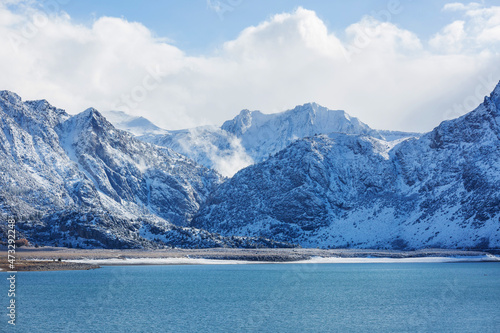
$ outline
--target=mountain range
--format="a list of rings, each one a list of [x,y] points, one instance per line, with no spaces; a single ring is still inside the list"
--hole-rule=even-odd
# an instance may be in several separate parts
[[[2,215],[16,217],[19,233],[34,243],[86,247],[118,247],[122,248],[139,247],[172,246],[190,247],[239,246],[273,246],[271,241],[237,237],[224,238],[205,231],[186,227],[205,199],[221,183],[222,178],[217,172],[196,164],[191,160],[170,150],[139,141],[127,132],[118,130],[96,110],[91,108],[73,117],[44,100],[23,102],[19,96],[4,90],[0,94],[0,208]],[[6,239],[5,224],[2,237]]]
[[[283,149],[296,140],[320,134],[328,134],[334,132],[350,134],[364,134],[380,139],[391,141],[420,136],[420,133],[413,133],[375,130],[341,110],[331,110],[314,103],[308,103],[284,112],[272,114],[264,114],[259,111],[242,110],[234,119],[226,121],[221,127],[207,126],[164,133],[149,133],[138,137],[141,140],[172,149],[184,155],[209,168],[213,168],[225,176],[230,177],[243,168],[253,164],[265,161],[269,156]],[[120,123],[116,122],[115,126],[120,127]]]
[[[500,246],[500,82],[493,93],[475,110],[457,119],[443,122],[432,131],[421,136],[397,142],[388,142],[367,134],[334,133],[316,136],[296,141],[264,162],[248,167],[220,186],[203,205],[192,225],[226,235],[239,234],[259,236],[287,242],[294,242],[306,247],[316,246],[325,247],[402,248],[441,247],[448,248],[467,247],[484,248]]]
[[[331,110],[314,103],[305,104],[281,113],[271,114],[245,110],[219,127],[203,127],[187,130],[165,131],[143,118],[134,117],[118,112],[105,113],[112,122],[93,108],[72,116],[44,101],[24,101],[12,92],[0,91],[0,211],[3,216],[16,216],[19,233],[33,243],[85,247],[211,247],[218,246],[241,247],[276,246],[383,248],[403,249],[429,247],[458,248],[500,248],[500,88],[500,84],[475,110],[459,118],[444,122],[426,134],[375,130],[343,111]]]

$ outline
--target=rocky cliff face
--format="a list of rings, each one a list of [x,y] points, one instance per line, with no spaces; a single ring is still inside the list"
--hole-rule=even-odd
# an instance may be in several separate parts
[[[96,109],[89,109],[84,112],[69,119],[63,123],[57,128],[60,135],[62,144],[68,155],[94,183],[99,191],[118,204],[129,203],[138,205],[142,208],[177,225],[186,224],[198,209],[199,205],[221,180],[219,175],[215,172],[199,165],[179,154],[167,149],[159,149],[149,144],[136,140],[131,134],[115,129]]]
[[[283,241],[297,242],[304,246],[338,247],[351,246],[357,247],[414,248],[433,246],[442,247],[500,247],[500,135],[499,87],[475,110],[461,118],[444,122],[423,137],[391,143],[371,136],[337,133],[298,140],[266,161],[244,169],[217,189],[205,203],[191,225],[226,235],[257,235]]]

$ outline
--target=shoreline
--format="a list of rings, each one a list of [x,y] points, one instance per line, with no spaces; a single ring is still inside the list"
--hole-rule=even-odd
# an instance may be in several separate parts
[[[500,262],[500,257],[490,257],[485,255],[483,256],[443,257],[420,257],[402,258],[380,257],[355,257],[351,258],[333,257],[314,257],[305,260],[289,261],[249,261],[224,259],[182,258],[150,258],[100,259],[83,259],[67,260],[67,262],[88,264],[92,264],[102,266],[134,266],[149,265],[153,266],[164,265],[235,265],[258,264],[324,264],[383,263],[448,263],[471,262]]]
[[[483,262],[500,262],[500,256],[484,251],[471,251],[447,249],[425,249],[410,251],[366,249],[316,249],[308,248],[274,249],[267,248],[259,249],[243,249],[223,248],[201,249],[172,249],[150,250],[78,249],[47,247],[39,248],[20,248],[16,250],[16,271],[86,270],[99,268],[103,266],[152,265],[208,265],[292,263],[296,264],[349,263],[403,263],[408,262],[415,263],[419,262],[424,263]],[[7,271],[6,251],[1,251],[0,270]]]

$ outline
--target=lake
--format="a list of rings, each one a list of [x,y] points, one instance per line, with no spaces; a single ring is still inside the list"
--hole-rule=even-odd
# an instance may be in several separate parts
[[[17,317],[15,330],[7,324],[8,288],[7,273],[2,272],[1,295],[3,313],[0,329],[10,332],[500,332],[500,263],[402,263],[380,264],[270,264],[224,265],[118,266],[89,271],[23,272],[17,273]]]

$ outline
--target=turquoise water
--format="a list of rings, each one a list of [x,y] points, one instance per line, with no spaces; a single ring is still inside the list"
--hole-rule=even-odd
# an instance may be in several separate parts
[[[1,273],[0,291],[3,311],[0,327],[5,332],[500,332],[500,264],[492,263],[404,263],[396,264],[301,264],[186,266],[144,266],[108,267],[91,271],[27,272],[17,274],[17,324],[15,330],[7,324],[7,273]]]

